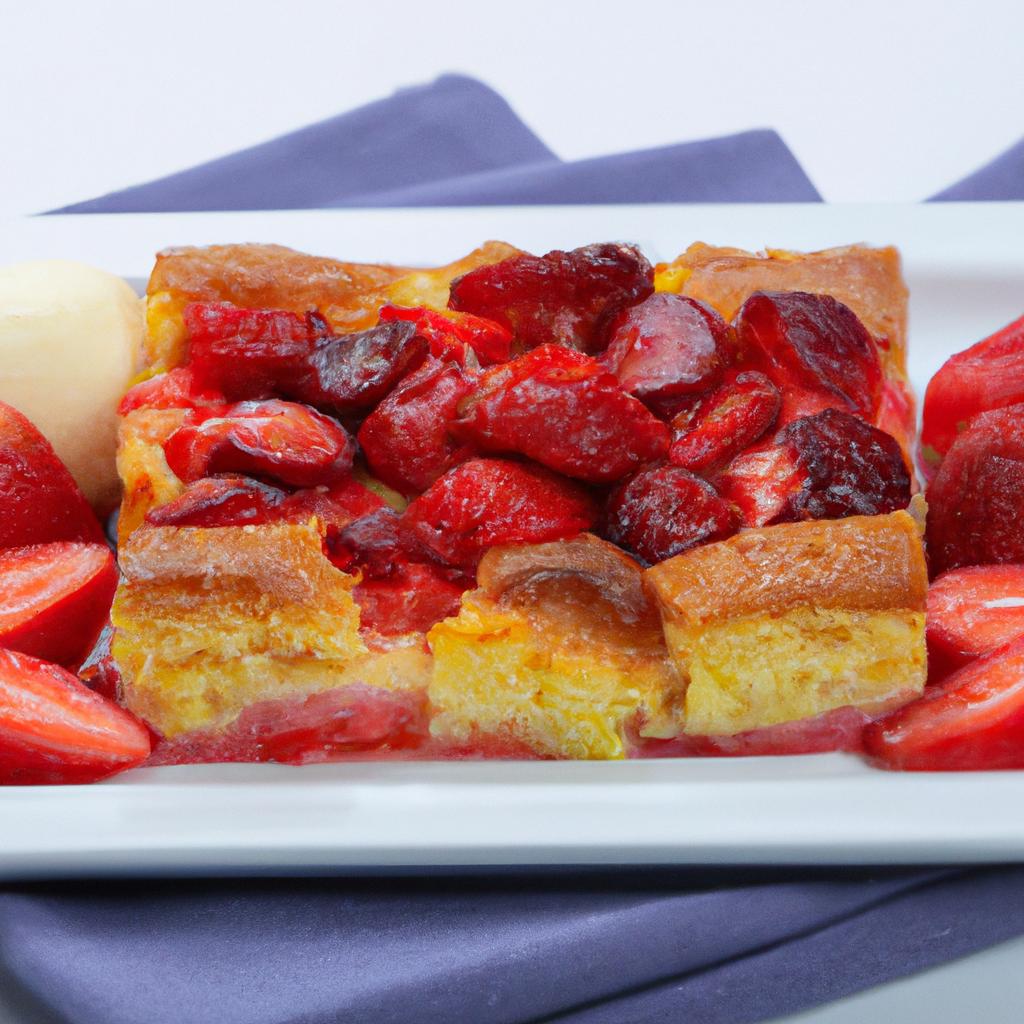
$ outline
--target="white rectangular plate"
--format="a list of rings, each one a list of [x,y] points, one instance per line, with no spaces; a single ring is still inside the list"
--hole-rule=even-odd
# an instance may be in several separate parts
[[[141,770],[93,787],[0,788],[0,879],[84,874],[363,871],[502,865],[883,863],[999,861],[1024,857],[1024,773],[901,775],[876,771],[852,756],[831,754],[801,757],[594,763],[354,763],[298,768],[263,765],[190,766]],[[944,359],[1024,312],[1024,203],[911,206],[764,205],[575,207],[51,217],[0,223],[0,262],[49,257],[80,259],[130,277],[145,277],[155,251],[168,245],[270,240],[344,259],[424,264],[450,261],[487,238],[502,238],[537,252],[609,239],[637,241],[652,258],[671,258],[694,239],[753,248],[813,249],[859,241],[900,246],[911,291],[911,374],[919,391]]]

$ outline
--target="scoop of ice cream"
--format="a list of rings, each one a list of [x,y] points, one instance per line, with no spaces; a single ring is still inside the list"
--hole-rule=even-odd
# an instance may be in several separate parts
[[[0,398],[28,416],[50,442],[93,505],[103,512],[114,505],[119,490],[115,463],[117,422],[115,409],[134,372],[143,333],[142,302],[121,278],[84,264],[60,260],[45,260],[0,267]]]

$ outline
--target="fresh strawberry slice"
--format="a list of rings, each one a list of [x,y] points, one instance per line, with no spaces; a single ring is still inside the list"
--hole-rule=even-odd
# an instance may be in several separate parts
[[[10,549],[0,552],[0,647],[18,651],[71,667],[78,664],[92,648],[106,621],[118,580],[118,574],[113,554],[106,545],[75,542],[57,542],[20,549]]]
[[[506,361],[511,357],[512,333],[508,327],[493,320],[471,314],[452,311],[442,312],[421,307],[410,308],[386,305],[379,311],[380,322],[402,320],[414,323],[418,334],[429,341],[430,355],[437,359],[452,359],[465,366],[471,352],[479,363],[485,366]]]
[[[100,780],[144,762],[150,751],[150,735],[144,726],[122,709],[89,689],[66,670],[19,652],[0,650],[0,784],[47,784],[84,783]]]
[[[645,401],[657,401],[708,390],[720,380],[724,371],[736,358],[736,341],[732,329],[717,312],[694,299],[669,293],[655,293],[642,302],[623,311],[612,326],[609,345],[601,357],[602,364],[616,375],[624,390]]]
[[[925,394],[921,435],[921,462],[926,478],[931,479],[959,433],[978,413],[1024,402],[1024,316],[989,337],[950,358],[930,380]]]
[[[695,409],[677,415],[672,424],[676,435],[668,455],[673,464],[698,473],[720,467],[761,438],[777,418],[781,404],[780,393],[767,377],[755,371],[745,371],[734,376],[701,401]]]
[[[934,681],[1024,634],[1024,564],[1002,564],[961,568],[945,573],[933,582],[928,593],[928,624],[929,678]]]
[[[929,688],[921,698],[865,729],[865,747],[869,754],[887,768],[922,771],[1024,769],[1024,636],[963,667],[938,685]]]
[[[792,389],[829,392],[847,403],[847,409],[873,421],[880,400],[883,377],[877,345],[851,308],[829,295],[794,291],[789,292],[759,292],[750,296],[737,314],[736,327],[741,347],[764,365],[766,373],[784,393]]]
[[[272,400],[264,402],[242,402],[225,408],[222,415],[206,419],[197,424],[186,424],[174,432],[163,445],[168,465],[181,480],[189,482],[218,473],[243,473],[297,487],[309,487],[336,482],[348,476],[353,464],[354,444],[340,424],[310,408],[295,403]]]
[[[1024,562],[1024,436],[1024,403],[979,414],[954,441],[928,490],[927,544],[930,570],[934,576],[960,566]]]
[[[422,495],[410,504],[403,516],[403,522],[419,542],[447,564],[469,570],[475,567],[486,550],[500,544],[541,543],[573,536],[591,527],[596,520],[596,509],[592,498],[583,488],[536,467],[499,459],[476,459],[462,464],[441,477]]]
[[[27,418],[10,406],[0,402],[0,548],[19,547],[62,540],[72,540],[103,543],[103,529],[76,483],[49,443]]]

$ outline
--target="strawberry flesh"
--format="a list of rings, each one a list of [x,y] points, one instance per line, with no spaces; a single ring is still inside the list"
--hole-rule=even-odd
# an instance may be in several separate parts
[[[104,531],[78,486],[49,443],[27,418],[10,406],[0,402],[0,548],[18,547],[64,540],[102,543],[105,539]]]
[[[799,390],[823,391],[838,399],[841,407],[873,421],[881,395],[883,375],[877,347],[871,335],[850,308],[829,295],[792,291],[755,293],[745,301],[736,317],[736,328],[741,348],[764,367],[767,374],[782,391]]]
[[[437,359],[451,359],[462,365],[472,365],[474,358],[478,364],[486,366],[506,361],[511,357],[512,333],[509,328],[495,321],[467,313],[448,312],[444,313],[422,307],[402,307],[387,305],[380,309],[379,318],[381,322],[400,320],[414,323],[418,335],[427,339],[431,356]]]
[[[567,252],[555,250],[541,257],[524,255],[481,267],[456,279],[451,286],[449,308],[491,319],[513,330],[518,351],[528,350],[549,342],[592,353],[605,348],[611,322],[621,310],[645,299],[653,293],[653,267],[634,246],[608,243],[590,245]]]
[[[372,472],[386,484],[407,495],[423,492],[442,474],[474,453],[470,445],[457,443],[448,433],[448,424],[456,418],[459,403],[475,388],[472,376],[455,362],[443,362],[432,357],[397,386],[364,421],[358,433],[358,440]]]
[[[778,390],[766,376],[755,371],[745,371],[737,374],[701,401],[694,409],[678,414],[672,424],[675,435],[669,454],[670,463],[698,473],[710,471],[722,466],[761,438],[777,419],[781,405],[781,397]]]
[[[448,565],[472,570],[488,548],[501,544],[541,543],[573,536],[591,527],[596,520],[596,507],[590,495],[582,488],[536,467],[501,459],[475,459],[458,466],[441,477],[422,495],[410,504],[403,516],[403,522],[423,546]]]
[[[461,417],[450,425],[452,434],[484,451],[519,453],[561,474],[592,483],[612,483],[648,461],[656,461],[668,454],[668,429],[640,401],[623,391],[617,379],[592,358],[559,346],[544,345],[512,362],[484,372],[477,392],[463,402]]]
[[[179,427],[163,445],[169,467],[182,481],[189,482],[218,473],[240,473],[296,487],[309,487],[336,482],[348,476],[353,466],[354,444],[343,428],[335,421],[307,407],[295,403],[273,400],[264,402],[243,402],[227,407],[221,415]]]
[[[100,780],[144,762],[150,751],[150,736],[144,726],[120,707],[98,695],[64,669],[19,652],[0,650],[0,784],[16,785],[85,783]]]
[[[76,666],[93,647],[107,619],[118,580],[118,573],[112,551],[105,545],[74,542],[55,542],[26,548],[0,551],[0,648],[18,651],[63,665]]]
[[[1024,404],[981,413],[954,441],[927,492],[929,507],[927,530],[929,563],[933,576],[961,566],[1014,562],[1024,562],[1024,481],[1024,408]]]
[[[928,688],[921,698],[865,729],[865,750],[881,765],[892,769],[926,771],[1024,769],[1024,638],[1019,638],[958,670],[941,683]]]
[[[1024,402],[1024,316],[989,337],[950,358],[930,380],[925,393],[921,434],[921,462],[927,478],[932,477],[958,435],[978,413]]]
[[[715,311],[693,299],[668,293],[657,293],[620,314],[612,327],[609,345],[601,357],[602,364],[616,376],[625,391],[645,401],[656,401],[706,391],[720,380],[725,369],[736,359],[736,344],[732,329]]]
[[[934,681],[1024,634],[1024,565],[1003,564],[965,567],[947,572],[934,581],[928,591],[927,630],[930,681]]]
[[[640,472],[614,490],[608,500],[604,533],[608,539],[632,552],[650,565],[672,557],[700,544],[723,539],[733,534],[738,526],[735,510],[718,495],[710,484],[684,469],[673,466],[664,466]]]

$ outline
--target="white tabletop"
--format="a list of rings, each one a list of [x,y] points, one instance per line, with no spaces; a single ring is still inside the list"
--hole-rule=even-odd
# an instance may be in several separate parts
[[[551,148],[566,159],[666,144],[766,126],[778,129],[825,198],[834,202],[920,200],[962,177],[1019,139],[1024,130],[1018,111],[1024,95],[1024,66],[1018,49],[1024,34],[1024,5],[1014,0],[859,0],[803,0],[623,3],[617,0],[516,0],[515,6],[447,1],[355,4],[326,0],[253,0],[245,5],[189,0],[168,5],[119,1],[3,3],[0,35],[0,215],[40,211],[137,183],[219,156],[454,70],[477,76],[497,89]]]

